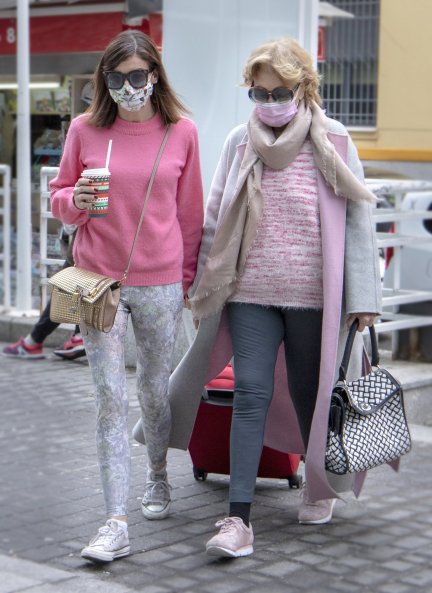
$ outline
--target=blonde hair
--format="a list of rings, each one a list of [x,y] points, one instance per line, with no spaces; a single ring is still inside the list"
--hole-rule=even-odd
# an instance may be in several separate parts
[[[270,67],[285,83],[289,84],[291,88],[301,84],[303,92],[303,97],[307,106],[313,101],[321,105],[321,99],[319,92],[320,77],[313,64],[312,56],[303,48],[299,44],[295,39],[283,37],[265,43],[253,50],[244,67],[243,74],[245,84],[249,86],[253,85],[254,78],[262,67]]]

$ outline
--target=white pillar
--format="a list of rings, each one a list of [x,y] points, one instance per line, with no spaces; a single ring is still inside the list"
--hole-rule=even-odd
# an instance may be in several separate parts
[[[17,0],[17,79],[18,83],[17,112],[17,168],[16,172],[17,178],[17,291],[16,306],[19,311],[26,312],[31,310],[31,248],[32,244],[31,237],[31,183],[30,100],[29,91],[30,73],[29,62],[30,58],[29,35],[29,0]]]
[[[204,187],[207,194],[225,137],[234,126],[248,120],[253,106],[247,95],[247,89],[242,87],[242,70],[246,60],[253,48],[271,39],[281,36],[295,37],[311,54],[316,55],[318,30],[318,0],[164,0],[163,57],[170,81],[192,112],[191,116],[198,126]]]

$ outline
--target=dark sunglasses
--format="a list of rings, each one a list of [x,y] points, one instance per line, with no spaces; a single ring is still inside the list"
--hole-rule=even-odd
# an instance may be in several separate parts
[[[269,92],[265,87],[254,86],[249,88],[248,95],[251,100],[256,103],[267,103],[269,97],[271,96],[276,103],[282,103],[292,101],[295,90],[299,87],[296,87],[293,91],[285,87],[278,87]]]
[[[116,71],[107,71],[103,73],[105,80],[108,89],[117,90],[122,88],[127,79],[132,87],[137,89],[144,87],[147,83],[149,72],[149,70],[141,69],[136,69],[138,70],[133,70],[127,73],[123,73]]]

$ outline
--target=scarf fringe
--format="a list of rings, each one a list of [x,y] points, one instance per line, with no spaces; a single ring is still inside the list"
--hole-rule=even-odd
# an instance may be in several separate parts
[[[337,152],[335,147],[328,137],[327,119],[322,109],[314,101],[310,109],[312,113],[312,119],[310,129],[310,136],[312,141],[314,158],[317,166],[321,172],[326,182],[333,190],[337,196],[345,198],[354,202],[366,202],[374,204],[379,201],[376,197],[352,172]]]
[[[199,320],[208,318],[222,311],[228,297],[236,290],[230,287],[237,282],[237,276],[231,281],[227,282],[211,287],[211,289],[204,291],[198,296],[194,296],[190,301],[193,318]],[[224,291],[229,291],[225,298],[221,299],[221,295],[224,294]]]
[[[204,299],[209,297],[214,293],[219,291],[226,287],[227,287],[234,283],[238,280],[237,276],[230,281],[214,286],[209,290],[205,291],[198,296],[193,296],[190,300],[191,305],[193,306],[193,304],[203,300]]]

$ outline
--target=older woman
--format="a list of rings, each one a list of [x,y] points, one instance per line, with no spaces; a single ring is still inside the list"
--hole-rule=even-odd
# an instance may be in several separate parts
[[[358,317],[360,331],[372,323],[381,306],[377,252],[370,206],[375,197],[364,187],[362,167],[355,148],[344,126],[326,116],[320,107],[319,80],[310,55],[292,39],[281,38],[254,49],[244,68],[244,79],[255,107],[247,124],[234,128],[225,142],[208,199],[197,274],[190,294],[193,316],[201,322],[196,340],[169,382],[173,417],[172,446],[187,448],[203,384],[218,373],[234,353],[235,389],[231,437],[230,515],[216,524],[221,530],[206,544],[209,555],[238,557],[252,553],[254,539],[249,517],[263,443],[280,451],[306,453],[306,485],[298,521],[311,524],[329,522],[337,493],[329,482],[324,463],[330,397],[348,325]],[[362,338],[359,334],[349,371],[359,377],[361,371]],[[362,475],[354,481],[354,491],[359,492]],[[185,405],[188,393],[194,405]]]
[[[358,318],[360,331],[372,324],[380,308],[380,287],[376,247],[369,203],[375,199],[362,183],[362,168],[354,147],[344,127],[325,116],[319,105],[318,76],[313,67],[311,56],[292,39],[278,39],[255,49],[246,63],[244,79],[255,107],[247,125],[232,130],[225,144],[208,202],[194,295],[191,301],[194,317],[198,319],[217,314],[224,306],[228,315],[235,364],[235,392],[231,439],[230,516],[217,523],[221,531],[206,544],[208,553],[214,555],[243,556],[252,553],[253,535],[249,517],[263,441],[268,410],[273,397],[275,371],[280,346],[284,349],[289,391],[306,453],[306,489],[298,519],[304,523],[323,523],[330,520],[336,494],[328,484],[323,463],[329,400],[337,361],[337,347],[341,325]]]

